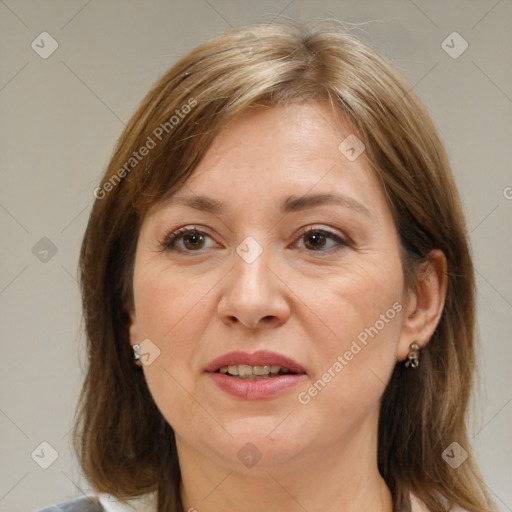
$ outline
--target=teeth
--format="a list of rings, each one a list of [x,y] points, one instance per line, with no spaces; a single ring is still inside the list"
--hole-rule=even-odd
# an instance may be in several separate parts
[[[275,376],[280,373],[289,373],[290,370],[284,369],[277,365],[253,366],[246,365],[240,364],[242,365],[236,365],[224,366],[219,369],[220,373],[227,374],[245,379],[255,377],[265,378],[271,376]]]
[[[264,375],[268,375],[270,372],[270,366],[256,366],[252,367],[252,373],[255,375],[260,375],[258,376]]]
[[[228,366],[226,371],[232,375],[239,375],[239,366],[237,365],[235,366]]]
[[[253,369],[251,366],[245,365],[238,365],[238,370],[237,372],[238,376],[242,378],[247,377],[253,374]]]

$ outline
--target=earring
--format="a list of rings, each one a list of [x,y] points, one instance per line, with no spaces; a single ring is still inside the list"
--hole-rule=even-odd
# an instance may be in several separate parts
[[[137,345],[133,345],[134,361],[134,364],[137,366],[141,367],[142,365],[140,358],[139,349],[140,351],[140,345],[136,344]]]
[[[405,363],[405,367],[407,368],[411,367],[413,368],[417,368],[419,364],[419,352],[420,348],[418,344],[413,342],[410,346],[410,351],[407,356],[407,359]]]

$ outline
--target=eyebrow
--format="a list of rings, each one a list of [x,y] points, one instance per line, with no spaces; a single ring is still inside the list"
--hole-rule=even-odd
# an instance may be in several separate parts
[[[358,201],[352,198],[342,194],[336,194],[327,193],[307,195],[298,197],[293,195],[288,197],[280,203],[280,213],[285,214],[300,211],[317,206],[327,204],[332,204],[342,206],[353,210],[370,218],[372,217],[368,209]],[[223,210],[223,204],[215,199],[205,196],[172,196],[165,202],[170,205],[178,204],[202,211],[208,212],[214,214],[220,214]]]

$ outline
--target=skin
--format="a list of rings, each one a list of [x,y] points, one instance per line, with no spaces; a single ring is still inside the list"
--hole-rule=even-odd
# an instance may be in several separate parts
[[[214,214],[177,204],[159,205],[146,215],[139,235],[134,270],[134,307],[131,318],[130,335],[132,345],[149,338],[161,354],[143,369],[151,394],[160,410],[175,432],[182,476],[182,495],[185,511],[192,507],[202,512],[224,510],[265,511],[392,510],[391,494],[377,470],[377,430],[380,399],[396,363],[405,360],[413,342],[426,346],[440,318],[446,289],[446,261],[441,251],[434,251],[424,278],[413,291],[405,286],[397,233],[380,184],[363,154],[351,162],[337,147],[352,131],[322,103],[274,107],[246,112],[230,123],[217,137],[200,164],[176,196],[206,195],[224,203],[225,212]],[[253,401],[234,397],[219,389],[203,371],[212,359],[237,349],[252,352],[262,349],[274,351],[298,361],[308,373],[299,386],[271,399]],[[308,390],[350,347],[354,339],[398,303],[402,308],[307,405],[298,402],[298,394]],[[361,203],[368,211],[368,216],[346,206],[326,204],[282,215],[277,207],[283,198],[316,193],[341,193]],[[203,242],[184,238],[176,242],[175,251],[161,248],[167,234],[186,225],[204,234]],[[248,264],[235,250],[247,236],[253,237],[264,252],[254,261]],[[236,454],[247,443],[251,443],[262,457],[253,467],[245,467]],[[317,242],[300,230],[310,227],[329,230],[348,243],[340,245],[332,238]]]

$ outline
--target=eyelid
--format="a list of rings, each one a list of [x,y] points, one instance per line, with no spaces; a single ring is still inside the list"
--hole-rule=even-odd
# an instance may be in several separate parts
[[[303,236],[309,233],[321,233],[329,237],[337,242],[338,246],[331,249],[314,251],[305,249],[308,252],[329,254],[341,248],[353,245],[351,238],[345,234],[341,235],[336,232],[331,228],[327,228],[319,225],[309,225],[299,230],[296,236],[296,240],[293,245],[297,244]],[[201,235],[205,235],[213,239],[201,226],[193,225],[169,230],[159,243],[159,247],[160,251],[173,250],[176,252],[188,253],[201,252],[201,249],[194,251],[189,251],[175,248],[171,245],[177,240],[189,233],[197,233]]]
[[[336,251],[345,247],[352,246],[353,242],[351,238],[345,234],[339,234],[331,228],[327,228],[319,225],[310,225],[305,228],[299,231],[299,234],[297,236],[297,241],[294,245],[300,241],[303,236],[312,233],[321,233],[329,237],[337,242],[338,246],[327,250],[306,251],[312,253],[319,253],[330,254]]]
[[[175,249],[170,245],[174,242],[184,235],[185,235],[191,232],[196,233],[207,236],[213,239],[213,237],[203,230],[202,226],[195,225],[191,225],[169,230],[158,243],[160,250],[165,251]],[[178,253],[181,250],[177,249]],[[195,252],[193,251],[186,251],[189,252]]]

